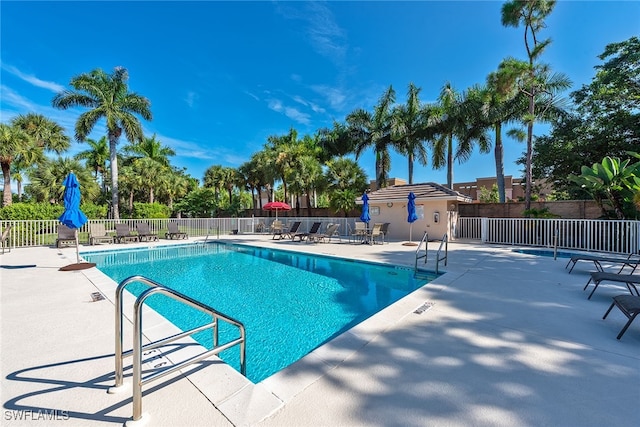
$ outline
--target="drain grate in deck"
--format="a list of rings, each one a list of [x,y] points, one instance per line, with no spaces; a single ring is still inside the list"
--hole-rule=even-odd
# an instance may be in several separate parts
[[[428,310],[433,306],[435,305],[435,303],[429,302],[425,302],[425,303],[415,310],[413,313],[418,314],[422,314]]]
[[[95,292],[91,294],[92,302],[95,302],[100,301],[105,299],[105,297],[99,292]]]

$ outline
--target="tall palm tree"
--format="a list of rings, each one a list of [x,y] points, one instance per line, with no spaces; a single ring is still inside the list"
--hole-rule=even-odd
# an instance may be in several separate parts
[[[422,106],[419,99],[419,94],[421,89],[410,83],[408,89],[407,100],[405,105],[398,106],[394,109],[393,114],[396,118],[394,132],[394,140],[398,151],[407,157],[408,163],[408,183],[413,185],[414,165],[416,159],[421,165],[426,166],[428,157],[425,141],[434,137],[431,133],[433,128],[429,126],[429,119],[432,109],[426,106]]]
[[[376,157],[375,163],[377,190],[386,185],[391,164],[389,149],[393,144],[392,133],[393,123],[392,106],[395,101],[395,92],[392,86],[389,87],[379,100],[372,113],[362,109],[355,110],[346,117],[346,121],[349,128],[349,132],[355,143],[356,161],[364,150],[372,146]]]
[[[484,122],[484,126],[494,132],[494,154],[496,169],[496,176],[499,202],[504,203],[506,199],[504,176],[504,148],[502,140],[502,130],[504,125],[518,120],[526,110],[526,99],[518,91],[511,88],[499,88],[497,73],[491,73],[487,78],[487,84],[483,86],[474,86],[468,92],[466,100],[469,111],[479,120]]]
[[[219,165],[213,165],[206,170],[204,176],[204,187],[214,189],[216,204],[219,200],[219,193],[222,189],[224,185],[223,180],[223,166]]]
[[[160,191],[167,196],[167,204],[170,209],[173,209],[173,205],[175,200],[186,195],[189,189],[189,181],[183,172],[175,171],[166,176],[166,179],[162,183]]]
[[[490,152],[490,142],[482,122],[471,113],[464,96],[459,95],[448,81],[443,87],[439,96],[437,105],[434,110],[436,117],[432,128],[435,135],[433,146],[432,161],[434,168],[438,169],[447,166],[447,187],[451,189],[453,184],[453,165],[454,159],[461,163],[469,159],[473,150],[473,142],[477,141],[481,152]],[[453,149],[454,138],[457,142],[455,153]]]
[[[300,144],[298,140],[298,135],[296,130],[291,128],[288,134],[280,136],[273,135],[268,137],[268,142],[265,148],[279,178],[281,180],[284,192],[284,201],[288,202],[288,189],[287,176],[291,171],[293,167],[298,149]]]
[[[75,127],[75,137],[77,141],[84,141],[91,132],[98,121],[103,118],[106,120],[107,136],[109,141],[113,216],[115,220],[120,218],[119,209],[117,143],[123,131],[130,142],[142,141],[143,137],[142,126],[136,115],[146,120],[152,119],[149,100],[135,93],[130,92],[127,84],[128,76],[127,69],[120,67],[116,67],[111,75],[99,69],[73,77],[69,83],[75,90],[66,90],[56,95],[51,102],[55,108],[66,109],[78,106],[90,108],[80,115]]]
[[[105,176],[107,169],[107,163],[110,155],[108,142],[106,136],[102,136],[98,141],[87,137],[86,141],[90,148],[80,152],[75,155],[75,159],[81,160],[85,160],[85,165],[94,171],[96,180],[98,179],[98,175],[100,174],[102,186],[102,191],[106,193],[106,187]]]

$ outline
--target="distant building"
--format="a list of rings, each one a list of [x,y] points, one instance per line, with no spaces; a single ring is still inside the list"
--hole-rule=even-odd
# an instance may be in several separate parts
[[[477,178],[475,182],[453,183],[453,190],[470,197],[475,201],[479,201],[480,191],[481,188],[492,189],[493,185],[497,185],[497,177],[486,177],[482,178]],[[524,179],[518,178],[514,178],[510,175],[504,177],[505,183],[505,192],[506,200],[515,200],[524,199],[525,195],[525,183]],[[552,187],[544,179],[540,179],[533,182],[536,194],[543,198],[552,191]]]

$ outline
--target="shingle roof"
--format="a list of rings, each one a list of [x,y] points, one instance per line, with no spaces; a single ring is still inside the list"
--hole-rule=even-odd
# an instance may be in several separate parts
[[[386,187],[368,194],[369,199],[369,203],[395,201],[406,201],[410,192],[414,193],[417,200],[422,199],[442,199],[472,203],[472,198],[456,191],[435,183],[419,183],[421,184],[402,185],[398,185]],[[362,203],[361,197],[357,199],[357,203]]]

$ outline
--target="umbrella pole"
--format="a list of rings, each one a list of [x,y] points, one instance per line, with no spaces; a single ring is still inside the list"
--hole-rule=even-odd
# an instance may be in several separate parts
[[[409,242],[412,242],[412,227],[413,223],[410,223],[410,235]]]
[[[74,231],[75,237],[76,249],[77,263],[80,263],[79,252],[79,240],[78,235],[78,231],[77,227]]]

